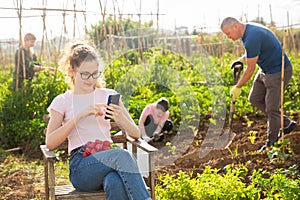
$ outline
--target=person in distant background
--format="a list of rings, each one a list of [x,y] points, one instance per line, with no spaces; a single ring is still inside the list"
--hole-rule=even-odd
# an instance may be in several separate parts
[[[46,67],[33,64],[37,60],[32,48],[35,44],[36,40],[36,37],[31,33],[27,33],[24,37],[24,42],[23,46],[18,49],[17,50],[15,54],[15,60],[14,81],[14,89],[17,90],[23,87],[24,83],[24,80],[29,80],[30,82],[33,78],[35,71],[39,71],[47,69],[54,72],[54,68],[50,67]]]
[[[173,128],[173,124],[171,120],[167,119],[169,118],[169,103],[167,99],[163,97],[162,97],[155,103],[150,104],[144,108],[140,117],[139,122],[139,127],[141,131],[142,138],[146,141],[148,142],[152,140],[151,138],[153,138],[162,141],[164,138],[163,132],[169,132]]]

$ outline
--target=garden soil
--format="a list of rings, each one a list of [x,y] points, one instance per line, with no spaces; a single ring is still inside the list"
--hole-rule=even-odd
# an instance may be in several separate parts
[[[264,143],[267,137],[266,130],[266,120],[263,116],[251,117],[247,121],[242,118],[233,120],[232,130],[237,134],[232,143],[228,149],[214,149],[214,144],[206,141],[207,133],[210,125],[207,123],[200,127],[198,133],[193,136],[192,141],[188,136],[190,131],[185,132],[183,131],[180,132],[180,139],[183,140],[185,135],[187,136],[186,142],[182,142],[175,145],[174,140],[178,135],[174,133],[166,135],[165,140],[161,142],[153,142],[152,144],[160,150],[153,157],[156,168],[155,173],[156,181],[158,174],[170,174],[175,175],[181,170],[188,173],[193,172],[194,175],[203,172],[205,166],[221,169],[219,173],[222,173],[225,166],[232,164],[244,164],[249,170],[249,175],[255,169],[261,168],[269,171],[273,171],[279,168],[284,168],[286,169],[294,164],[300,164],[300,123],[298,115],[294,115],[293,118],[297,122],[298,126],[293,132],[285,136],[292,142],[290,146],[295,155],[283,163],[273,162],[268,158],[267,152],[255,153]],[[21,169],[7,176],[0,173],[0,192],[8,188],[13,188],[1,194],[0,199],[44,199],[43,180],[42,174],[39,170],[25,169]],[[25,148],[23,153],[29,156],[29,159],[39,159],[42,164],[42,158],[40,152],[34,152]],[[250,142],[249,134],[254,131],[257,133],[254,144]],[[4,167],[10,163],[7,159],[2,164]],[[246,122],[252,121],[252,125]],[[245,179],[246,182],[250,180]]]

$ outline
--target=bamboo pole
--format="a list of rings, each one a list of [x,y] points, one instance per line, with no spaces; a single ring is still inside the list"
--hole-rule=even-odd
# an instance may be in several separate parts
[[[86,11],[87,9],[86,0],[84,0],[84,4],[85,10],[84,8],[85,12],[83,12],[84,18],[84,23],[85,25],[84,24],[85,28],[84,26],[85,31],[85,35],[86,37],[88,32],[87,25]]]
[[[60,52],[62,45],[64,37],[67,35],[66,20],[65,21],[66,14],[65,10],[62,14],[63,18],[63,25],[60,37],[58,52]]]
[[[298,54],[295,41],[293,30],[292,25],[291,24],[289,28],[288,26],[288,34],[290,39],[291,37],[292,43],[292,48],[295,55],[295,60],[297,60],[297,56]],[[297,68],[298,62],[295,62],[295,68]]]
[[[156,35],[155,43],[154,43],[157,47],[159,44],[158,40],[159,34],[158,36],[159,32],[159,4],[160,6],[159,0],[157,0],[157,12],[156,16],[157,20],[156,18],[157,21],[156,22],[157,26]]]
[[[138,63],[140,63],[140,58],[142,58],[142,51],[141,36],[141,26],[142,24],[141,19],[142,5],[142,1],[140,0],[139,7],[140,5],[139,9],[139,13],[138,15],[139,21],[138,25],[139,23],[138,30],[138,48],[139,56]]]
[[[120,6],[119,7],[118,2],[116,2],[118,11],[119,18],[118,25],[117,35],[121,38],[120,35],[121,37],[121,33],[122,31],[122,36],[125,36],[124,31],[125,31],[124,29],[123,18],[122,20],[123,13],[121,13]],[[119,46],[115,48],[119,49],[123,49],[121,48],[126,49],[127,47],[127,45],[125,37],[122,37],[122,41],[118,41],[118,44]]]
[[[107,48],[107,40],[105,38],[107,34],[105,19],[106,15],[106,10],[107,2],[105,2],[104,9],[101,2],[101,0],[99,0],[99,3],[102,16],[102,23],[102,27],[100,27],[100,31],[98,43],[100,47],[101,41],[103,35],[104,39],[103,49]],[[101,24],[101,23],[99,24],[100,26]]]
[[[18,57],[16,69],[15,80],[16,78],[15,90],[17,91],[19,87],[19,80],[20,66],[21,50],[20,48],[22,47],[22,0],[18,0],[16,1],[17,3],[18,10],[17,11],[19,22],[19,42]],[[23,67],[24,69],[24,64],[26,63],[23,63]],[[23,56],[24,58],[24,55]]]
[[[76,0],[73,2],[74,15],[73,24],[73,39],[74,39],[76,35],[75,31],[76,33],[76,27],[75,29],[76,25],[76,11],[75,13],[76,7]]]
[[[281,125],[282,141],[284,141],[284,59],[286,44],[286,30],[284,30],[283,33],[283,39],[282,56],[282,62],[281,79]],[[283,150],[284,152],[284,149]]]
[[[43,31],[42,42],[40,56],[44,56],[45,43],[46,29],[46,10],[43,10],[42,18],[43,22]],[[46,4],[47,4],[46,0],[43,0],[43,7],[46,8]],[[47,42],[47,37],[46,40]]]

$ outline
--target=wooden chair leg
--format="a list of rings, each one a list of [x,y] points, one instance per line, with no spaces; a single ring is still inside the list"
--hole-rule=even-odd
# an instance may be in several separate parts
[[[54,162],[53,160],[49,160],[48,164],[49,164],[48,168],[49,166],[49,195],[51,200],[54,200],[55,198],[55,182],[54,167]]]
[[[45,190],[45,200],[49,200],[49,186],[48,171],[48,164],[46,158],[44,156],[44,172],[45,186],[44,184]]]
[[[153,174],[152,170],[155,169],[154,163],[153,163],[152,159],[154,152],[149,152],[149,185],[151,189],[151,198],[154,199],[155,199],[155,185],[154,172]]]
[[[137,146],[134,144],[132,144],[132,153],[135,157],[136,159],[137,157]]]

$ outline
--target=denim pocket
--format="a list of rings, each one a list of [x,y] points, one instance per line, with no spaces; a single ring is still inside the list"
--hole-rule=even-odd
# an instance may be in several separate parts
[[[70,155],[69,160],[70,161],[75,157],[78,155],[82,155],[84,152],[86,148],[86,146],[85,145],[81,147]]]

